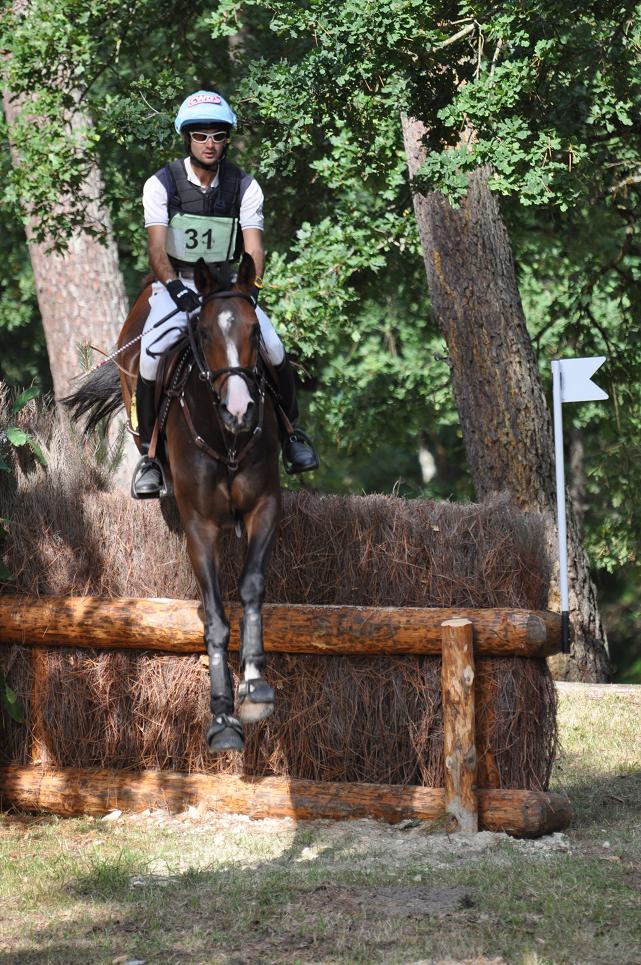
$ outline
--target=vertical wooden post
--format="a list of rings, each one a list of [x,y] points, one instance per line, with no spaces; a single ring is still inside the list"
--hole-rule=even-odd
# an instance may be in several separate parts
[[[476,790],[476,762],[474,681],[473,624],[469,619],[456,618],[442,622],[442,695],[444,730],[445,794],[445,810],[456,818],[460,832],[478,832],[478,806]]]
[[[43,710],[46,693],[48,669],[47,652],[44,648],[34,647],[32,653],[32,661],[33,673],[31,699],[31,763],[35,765],[42,765],[47,763],[48,759],[45,728]]]

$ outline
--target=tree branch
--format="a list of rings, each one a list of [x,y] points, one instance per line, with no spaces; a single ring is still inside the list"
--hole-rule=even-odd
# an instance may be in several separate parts
[[[477,27],[476,21],[474,21],[452,36],[438,45],[438,48],[441,49],[451,45],[473,32]]]

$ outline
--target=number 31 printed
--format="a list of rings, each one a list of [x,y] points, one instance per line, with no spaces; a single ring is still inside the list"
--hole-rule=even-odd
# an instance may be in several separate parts
[[[213,245],[213,236],[211,227],[202,233],[201,239],[199,239],[199,233],[195,228],[189,228],[185,230],[187,241],[185,246],[187,250],[193,250],[199,246],[199,240],[201,245],[204,245],[209,251]]]

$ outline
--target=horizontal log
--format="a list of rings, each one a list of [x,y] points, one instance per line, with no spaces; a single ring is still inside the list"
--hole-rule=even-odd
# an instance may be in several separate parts
[[[474,646],[477,654],[487,656],[515,655],[533,657],[543,657],[561,651],[560,615],[551,612],[495,609],[465,609],[290,605],[269,604],[264,607],[265,649],[271,652],[333,654],[441,654],[441,622],[456,617],[471,619],[474,626]],[[197,602],[178,600],[76,597],[32,597],[5,595],[0,598],[0,643],[16,642],[44,646],[84,646],[109,649],[149,649],[174,653],[204,652],[202,623]],[[241,613],[239,605],[229,605],[228,610],[232,631],[230,648],[239,649],[238,627]]]
[[[55,813],[62,816],[103,815],[116,808],[136,812],[151,808],[164,808],[175,812],[205,802],[208,808],[217,813],[241,813],[253,818],[336,819],[376,818],[393,823],[409,818],[430,821],[447,820],[444,788],[321,782],[277,777],[248,778],[228,775],[186,774],[169,771],[128,772],[91,769],[49,769],[30,766],[8,766],[0,769],[0,806]],[[562,795],[538,791],[479,789],[479,829],[506,832],[514,836],[531,838],[567,827],[572,815],[570,804]]]

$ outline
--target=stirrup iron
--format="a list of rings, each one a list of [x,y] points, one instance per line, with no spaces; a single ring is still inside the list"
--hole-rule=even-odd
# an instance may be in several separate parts
[[[288,475],[292,475],[303,472],[314,471],[320,467],[320,460],[313,443],[308,434],[298,427],[293,427],[293,431],[287,437],[282,445],[283,462],[285,471]],[[299,468],[290,460],[286,457],[285,448],[288,441],[303,443],[307,445],[313,457],[313,461],[310,465]]]
[[[131,485],[131,497],[138,500],[160,498],[170,494],[170,487],[168,483],[162,463],[157,459],[151,459],[148,455],[143,455],[136,465]],[[136,484],[142,472],[147,468],[152,465],[159,470],[161,478],[161,486],[157,493],[138,493],[136,490]]]

